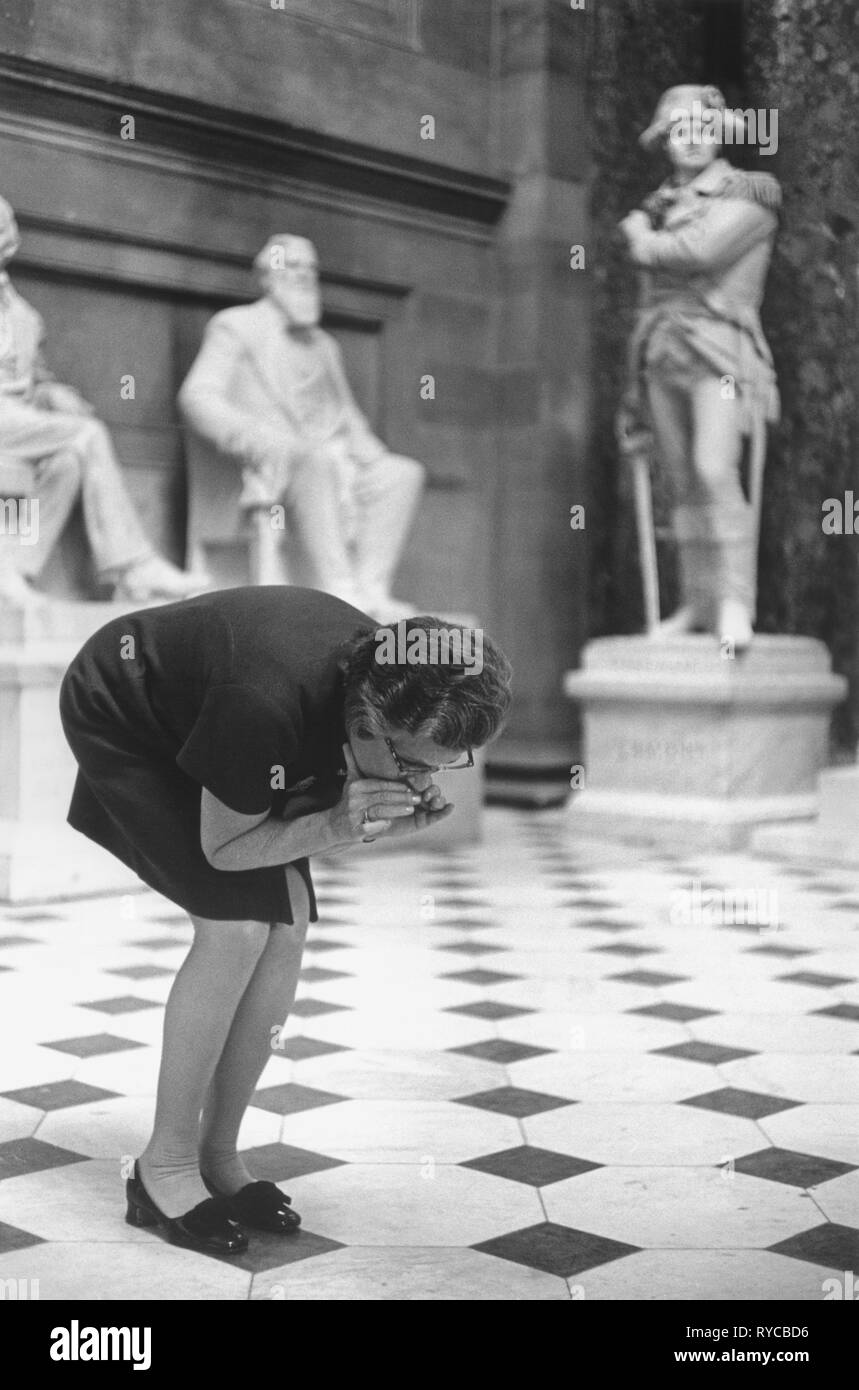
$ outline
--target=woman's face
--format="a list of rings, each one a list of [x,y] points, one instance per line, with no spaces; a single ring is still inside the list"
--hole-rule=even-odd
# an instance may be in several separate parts
[[[365,777],[389,780],[405,780],[417,791],[423,791],[433,783],[435,769],[460,761],[466,756],[466,750],[455,750],[436,744],[432,739],[393,728],[387,734],[403,767],[399,767],[382,734],[368,739],[359,737],[354,733],[350,733],[349,742],[356,764]]]

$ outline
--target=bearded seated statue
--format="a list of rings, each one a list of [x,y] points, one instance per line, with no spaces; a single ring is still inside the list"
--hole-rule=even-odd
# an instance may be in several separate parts
[[[424,485],[424,467],[415,460],[391,453],[371,429],[352,395],[336,340],[322,328],[318,264],[314,246],[304,238],[283,234],[271,237],[254,261],[263,295],[255,302],[221,311],[208,323],[200,351],[179,393],[179,408],[189,432],[189,550],[209,562],[215,548],[245,536],[249,543],[251,583],[278,583],[287,578],[335,594],[381,620],[411,615],[415,605],[392,596],[391,585]],[[300,574],[294,566],[295,553],[301,557]],[[285,535],[292,553],[284,557]]]

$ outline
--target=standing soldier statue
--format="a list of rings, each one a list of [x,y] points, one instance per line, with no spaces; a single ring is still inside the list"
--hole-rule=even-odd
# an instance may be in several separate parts
[[[646,150],[664,149],[674,169],[670,177],[620,224],[631,260],[641,269],[641,297],[636,327],[631,340],[629,384],[617,421],[621,448],[633,464],[648,628],[653,635],[695,631],[713,631],[731,654],[749,646],[755,615],[758,536],[767,422],[778,420],[779,404],[772,358],[761,329],[759,309],[777,227],[780,187],[771,174],[739,172],[722,157],[715,138],[737,143],[747,137],[743,113],[726,110],[724,97],[716,87],[683,85],[666,90],[640,142]],[[648,471],[651,454],[667,472],[673,498],[673,530],[679,552],[681,606],[671,618],[660,623]],[[746,438],[749,442],[749,496],[742,487],[741,468]]]

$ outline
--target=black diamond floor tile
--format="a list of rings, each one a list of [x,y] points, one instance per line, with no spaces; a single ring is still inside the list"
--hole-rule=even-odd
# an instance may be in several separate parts
[[[448,892],[454,892],[462,897],[472,894],[482,894],[486,897],[484,885],[473,878],[447,878],[430,877],[421,879],[421,887],[433,894],[448,894]]]
[[[817,1156],[779,1148],[766,1148],[734,1160],[733,1167],[737,1172],[806,1189],[814,1187],[854,1171],[857,1166]]]
[[[138,1048],[145,1045],[137,1041],[119,1037],[106,1033],[100,1033],[87,1036],[41,1043],[41,1046],[80,1058],[88,1058]]]
[[[700,1063],[718,1065],[749,1056],[756,1055],[752,1050],[728,1047],[707,1042],[694,1040],[651,1050],[656,1055],[662,1055]]]
[[[480,955],[504,952],[507,948],[501,946],[469,940],[463,941],[456,941],[448,942],[437,945],[433,949],[476,956]]]
[[[303,998],[295,1000],[289,1013],[299,1017],[315,1017],[335,1012],[348,1010],[348,1006],[311,998]]]
[[[126,977],[130,979],[140,980],[175,974],[175,970],[155,965],[141,964],[124,967],[107,969],[104,973]]]
[[[9,920],[17,921],[38,922],[44,921],[48,922],[61,921],[66,920],[62,914],[43,910],[35,909],[37,910],[29,910],[17,911],[6,914]]]
[[[0,1144],[0,1180],[3,1180],[87,1160],[86,1156],[32,1137],[25,1137]]]
[[[590,895],[574,896],[566,899],[557,906],[563,909],[577,909],[595,911],[603,910],[608,911],[617,908],[621,905],[606,898],[600,898]]]
[[[633,931],[638,929],[637,925],[617,918],[591,918],[583,920],[572,918],[568,925],[577,929],[596,930],[617,933]]]
[[[458,931],[464,933],[476,933],[498,926],[497,921],[486,919],[466,920],[460,917],[450,917],[446,919],[436,918],[426,924],[431,927],[443,929],[450,931]]]
[[[833,1223],[826,1223],[786,1239],[767,1248],[773,1252],[842,1271],[853,1271],[859,1269],[859,1229]]]
[[[353,978],[352,972],[330,970],[326,968],[317,966],[309,966],[300,971],[300,980],[310,983],[321,983],[342,978]]]
[[[446,1049],[452,1052],[506,1065],[543,1055],[547,1055],[554,1050],[515,1042],[503,1039],[489,1039],[482,1042]]]
[[[793,948],[775,944],[770,945],[762,945],[747,949],[745,954],[763,954],[788,959],[815,953],[809,949]]]
[[[9,948],[30,944],[45,944],[36,938],[17,935],[0,936],[0,949]]]
[[[853,1022],[859,1022],[859,1006],[847,1003],[841,1003],[811,1011],[813,1015],[831,1017]]]
[[[608,979],[636,985],[656,987],[688,981],[689,977],[680,976],[667,973],[641,969],[609,975]]]
[[[506,1086],[475,1094],[456,1098],[455,1103],[510,1116],[516,1118],[525,1118],[575,1103],[572,1099],[511,1086]]]
[[[854,977],[847,977],[811,971],[797,971],[789,974],[781,975],[775,978],[781,981],[823,988],[831,988],[837,985],[852,983]]]
[[[129,995],[100,1000],[81,1002],[78,1006],[111,1015],[135,1012],[152,1008],[163,1008],[162,1004],[149,1000]]]
[[[644,1016],[661,1018],[667,1021],[686,1022],[714,1015],[719,1011],[666,1002],[656,1004],[639,1007],[626,1011],[632,1014],[638,1014]]]
[[[474,1017],[498,1020],[523,1015],[535,1011],[532,1009],[503,1004],[497,1001],[487,1000],[464,1005],[448,1007],[443,1011]]]
[[[45,1111],[51,1111],[88,1103],[92,1101],[115,1098],[119,1093],[72,1080],[64,1080],[0,1093],[7,1099]]]
[[[345,1046],[330,1043],[300,1035],[284,1038],[272,1048],[274,1055],[293,1061],[301,1061],[348,1050]]]
[[[731,1087],[726,1087],[704,1094],[682,1100],[680,1104],[745,1118],[756,1120],[801,1105],[801,1102]]]
[[[343,1244],[300,1228],[296,1233],[286,1236],[254,1230],[247,1250],[238,1255],[209,1255],[209,1257],[253,1273],[263,1273],[339,1249],[344,1248]],[[284,1298],[288,1290],[284,1285]]]
[[[341,1102],[347,1098],[338,1094],[303,1086],[296,1083],[284,1083],[279,1085],[264,1088],[256,1091],[251,1099],[251,1105],[279,1115],[291,1114],[322,1106]]]
[[[349,943],[341,941],[334,941],[324,938],[320,938],[314,939],[312,938],[306,941],[305,948],[305,952],[314,953],[352,949]]]
[[[6,1253],[27,1248],[44,1242],[42,1238],[0,1221],[0,1253]]]
[[[660,953],[658,948],[640,946],[629,943],[616,942],[606,944],[588,948],[591,952],[617,955],[623,957],[639,957],[644,955]]]
[[[501,984],[511,980],[522,979],[521,975],[481,968],[476,968],[467,970],[441,974],[439,978],[477,985],[487,985]]]
[[[439,894],[434,897],[434,906],[439,909],[452,912],[475,909],[488,910],[491,905],[484,895],[475,894],[474,896],[467,897],[463,895],[445,895]]]
[[[242,1151],[241,1156],[256,1179],[278,1183],[287,1183],[295,1179],[343,1165],[343,1161],[309,1150],[280,1143],[271,1143]]]
[[[543,1187],[594,1170],[602,1165],[540,1148],[524,1145],[464,1162],[458,1166],[476,1170],[536,1187]]]
[[[595,1267],[637,1252],[639,1247],[608,1239],[598,1235],[550,1222],[546,1222],[497,1237],[471,1247],[476,1250],[547,1273],[566,1278],[573,1277]]]
[[[189,938],[184,934],[177,932],[172,935],[147,938],[136,941],[130,944],[143,949],[152,950],[162,950],[183,948],[189,944]]]
[[[311,926],[313,931],[322,929],[347,927],[352,928],[356,926],[355,918],[350,918],[343,916],[335,916],[327,914]]]

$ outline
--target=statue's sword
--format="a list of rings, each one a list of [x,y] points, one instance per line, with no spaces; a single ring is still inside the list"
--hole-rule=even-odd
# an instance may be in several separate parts
[[[632,475],[646,630],[652,632],[660,623],[658,568],[650,473],[652,441],[649,429],[635,425],[623,405],[619,411],[616,425],[618,442],[622,454],[630,464]]]

